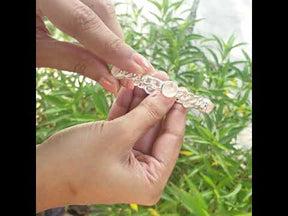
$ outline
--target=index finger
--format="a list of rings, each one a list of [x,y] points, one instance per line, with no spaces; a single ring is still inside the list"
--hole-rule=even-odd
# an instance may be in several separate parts
[[[128,72],[141,74],[146,73],[152,73],[154,69],[148,60],[139,54],[126,44],[123,39],[120,38],[110,30],[93,10],[79,0],[37,0],[37,10],[40,10],[42,14],[48,17],[57,27],[75,38],[89,50],[106,62],[112,64],[117,67]]]
[[[124,38],[124,34],[123,33],[120,25],[117,19],[116,13],[113,5],[112,0],[79,0],[85,4],[94,11],[111,31],[121,38]]]

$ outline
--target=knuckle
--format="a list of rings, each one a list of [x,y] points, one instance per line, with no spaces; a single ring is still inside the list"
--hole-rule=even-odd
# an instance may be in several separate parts
[[[146,101],[146,103],[142,103],[142,105],[146,112],[148,116],[154,120],[160,120],[162,116],[161,113],[158,108],[156,104],[155,106],[155,103],[153,103]]]
[[[112,1],[110,0],[103,0],[99,3],[103,6],[102,7],[106,14],[110,15],[111,16],[117,15],[116,14],[115,9]]]
[[[117,38],[111,40],[105,44],[105,50],[111,50],[115,53],[119,53],[119,52],[123,46],[124,45],[122,40],[121,39],[117,37]]]
[[[103,131],[106,124],[106,121],[104,120],[100,121],[96,121],[88,123],[89,124],[88,126],[90,130],[91,131],[93,132],[91,133],[95,133],[95,132],[99,134]]]
[[[87,70],[86,71],[87,67],[87,63],[85,61],[81,61],[81,62],[76,63],[73,69],[73,72],[75,72],[79,73],[83,75],[85,75]]]
[[[181,142],[182,144],[184,137],[183,133],[176,130],[173,130],[169,128],[165,127],[164,129],[163,127],[163,133],[168,134],[170,135],[173,140],[174,138],[177,142]]]
[[[75,30],[78,34],[78,32],[87,31],[91,29],[97,29],[101,28],[102,25],[100,20],[98,19],[96,14],[88,7],[86,5],[78,4],[74,7],[72,14],[72,26],[75,26]]]

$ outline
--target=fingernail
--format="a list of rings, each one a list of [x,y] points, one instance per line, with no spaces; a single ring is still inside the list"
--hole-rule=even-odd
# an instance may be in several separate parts
[[[163,95],[162,95],[160,91],[156,91],[152,94],[151,95],[152,97],[156,97],[158,99],[156,100],[162,101],[167,104],[170,105],[171,105],[175,102],[175,98],[170,98],[166,97]]]
[[[179,103],[175,103],[173,106],[173,108],[178,110],[184,113],[187,113],[188,111],[188,109],[183,106],[183,105]]]
[[[137,53],[136,52],[133,56],[133,60],[145,71],[143,72],[149,73],[153,73],[154,71],[154,69],[151,63],[143,56]]]
[[[116,86],[111,82],[105,78],[103,77],[99,80],[99,84],[105,89],[110,92],[114,94],[114,95],[117,94],[117,86]]]
[[[163,94],[159,93],[159,95],[156,95],[160,98],[162,99],[160,100],[164,100],[168,102],[169,103],[174,103],[175,102],[175,98],[169,98],[164,96]]]

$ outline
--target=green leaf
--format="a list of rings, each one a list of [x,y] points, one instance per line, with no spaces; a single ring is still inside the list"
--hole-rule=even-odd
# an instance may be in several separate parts
[[[71,114],[64,114],[66,115],[61,115],[57,117],[53,118],[52,118],[49,120],[42,122],[37,126],[40,127],[41,127],[52,124],[56,124],[60,121],[65,119],[69,119],[70,115]]]
[[[155,17],[155,19],[156,17],[159,22],[163,21],[163,20],[160,16],[155,13],[150,11],[149,13]]]
[[[169,8],[169,0],[162,0],[163,17],[164,15],[164,18]]]
[[[92,115],[84,115],[80,117],[72,117],[71,119],[72,121],[81,122],[81,123],[84,122],[89,122],[98,120],[98,118]]]
[[[203,178],[206,183],[214,189],[216,188],[216,186],[210,177],[207,176],[202,173],[200,173],[200,174]]]
[[[74,103],[77,104],[78,104],[80,100],[83,95],[83,84],[85,79],[84,78],[83,76],[81,81],[79,76],[78,78],[79,86],[77,91],[75,95],[74,96]]]
[[[190,34],[187,36],[185,36],[184,41],[186,42],[195,40],[199,40],[203,38],[203,36],[199,34]]]
[[[155,6],[156,6],[159,11],[162,11],[162,5],[156,1],[154,0],[147,0],[154,5]]]
[[[223,45],[224,44],[223,40],[222,40],[215,35],[212,35],[213,39],[217,42],[220,49],[222,52],[224,50]]]
[[[95,105],[96,110],[101,114],[103,115],[103,119],[108,113],[108,110],[109,108],[107,100],[105,95],[103,91],[99,86],[94,86],[97,88],[93,91],[92,89],[92,94]]]
[[[216,146],[221,149],[227,152],[230,152],[230,149],[223,145],[219,143],[216,143]]]
[[[62,107],[67,105],[67,103],[68,105],[70,101],[67,100],[60,97],[55,96],[51,95],[43,95],[43,97],[44,101],[48,101],[47,102],[55,105],[58,106]]]
[[[216,116],[216,122],[221,122],[221,120],[223,117],[223,111],[225,104],[223,103],[221,104],[220,105],[220,106],[217,110],[216,114],[215,118]]]
[[[242,184],[238,184],[232,192],[224,196],[221,197],[224,198],[230,198],[237,195],[240,191],[242,188]]]
[[[207,216],[207,207],[203,205],[203,203],[197,197],[190,194],[182,189],[177,187],[174,185],[173,184],[171,188],[170,186],[170,191],[172,191],[173,195],[177,197],[181,203],[192,215],[199,216]]]
[[[242,213],[244,214],[240,213],[242,214],[236,214],[233,216],[252,216],[252,213]]]
[[[207,129],[199,125],[195,125],[195,129],[199,132],[198,133],[204,137],[205,137],[210,140],[215,140],[215,138],[213,134]]]
[[[224,144],[222,145],[229,144],[230,144],[231,140],[234,138],[243,130],[244,126],[233,126],[232,129],[230,129],[227,135],[220,138],[219,143]]]
[[[232,179],[233,181],[233,178],[229,170],[223,157],[221,154],[222,153],[216,152],[216,156],[217,158],[220,162],[221,166],[226,174],[227,174],[231,181]]]
[[[185,175],[184,174],[184,178],[189,187],[190,191],[191,194],[196,197],[199,203],[203,209],[207,210],[207,205],[201,194],[197,188],[189,178]]]
[[[218,67],[219,65],[219,61],[216,53],[211,49],[207,47],[206,48],[208,51],[212,56],[214,60],[217,65]]]
[[[67,110],[67,108],[50,108],[52,109],[48,109],[41,113],[44,115],[48,115],[61,112],[65,110]]]
[[[241,49],[242,52],[245,58],[249,64],[250,68],[252,68],[252,67],[251,59],[245,50]]]
[[[213,192],[214,192],[218,200],[219,198],[220,200],[220,195],[217,188],[215,184],[210,177],[205,175],[202,173],[199,174],[203,177],[203,178],[206,183],[211,187],[213,188]]]
[[[214,124],[209,114],[204,114],[205,122],[209,130],[212,131],[214,126]]]
[[[241,105],[247,102],[249,97],[251,93],[251,89],[249,88],[247,89],[246,89],[245,93],[241,100],[239,102],[240,106]]]
[[[195,73],[194,78],[194,84],[195,88],[200,88],[201,87],[204,80],[205,80],[205,75],[204,77],[203,73],[199,72],[200,73]]]
[[[173,7],[175,11],[183,4],[184,0],[180,0],[182,1],[178,1],[173,3],[169,6],[170,7],[168,8]]]

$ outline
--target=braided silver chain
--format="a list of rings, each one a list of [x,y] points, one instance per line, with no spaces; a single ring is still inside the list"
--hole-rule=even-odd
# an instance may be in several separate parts
[[[148,94],[152,94],[156,90],[160,91],[164,96],[176,98],[176,102],[182,104],[186,108],[192,108],[196,109],[201,112],[207,113],[211,112],[215,105],[207,98],[202,97],[189,92],[185,87],[178,87],[177,83],[172,81],[164,81],[152,76],[147,74],[141,75],[136,74],[127,72],[122,70],[117,71],[112,74],[115,78],[120,79],[130,79],[134,81],[134,85],[144,90]]]

